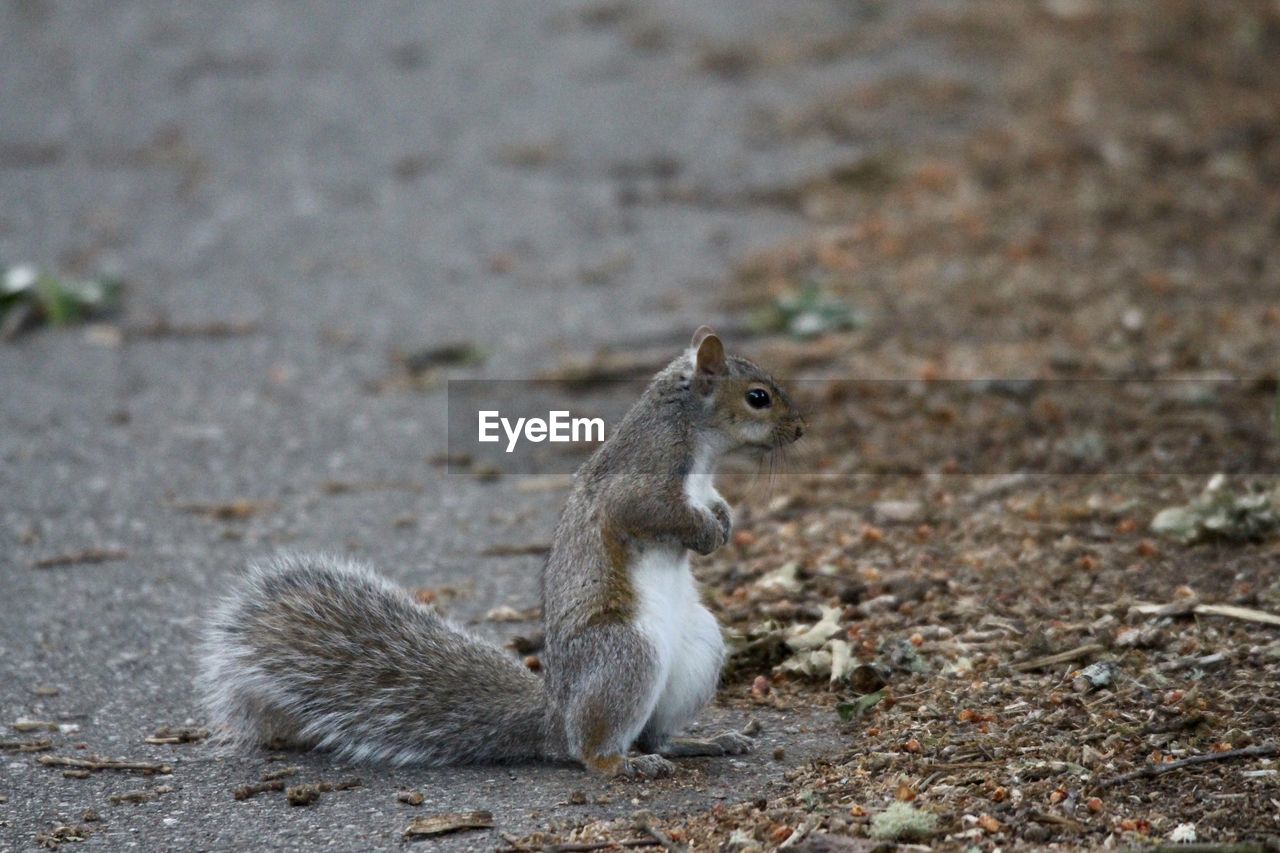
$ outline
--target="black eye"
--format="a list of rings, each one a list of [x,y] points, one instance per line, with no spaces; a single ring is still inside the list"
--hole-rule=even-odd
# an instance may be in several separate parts
[[[747,391],[746,396],[746,400],[749,406],[756,409],[761,409],[768,408],[772,402],[770,394],[764,389],[755,388]]]

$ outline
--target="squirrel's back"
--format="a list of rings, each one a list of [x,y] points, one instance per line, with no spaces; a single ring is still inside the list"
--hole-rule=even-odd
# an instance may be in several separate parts
[[[463,632],[389,582],[356,563],[327,556],[287,556],[259,564],[212,616],[204,637],[199,684],[215,730],[222,739],[243,747],[272,742],[330,750],[349,760],[443,765],[562,757],[563,749],[542,681],[499,648]]]

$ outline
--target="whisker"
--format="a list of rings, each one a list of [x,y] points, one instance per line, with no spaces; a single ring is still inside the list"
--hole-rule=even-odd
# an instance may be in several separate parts
[[[772,500],[776,483],[776,476],[778,460],[778,448],[773,448],[769,454],[769,462],[768,499]]]

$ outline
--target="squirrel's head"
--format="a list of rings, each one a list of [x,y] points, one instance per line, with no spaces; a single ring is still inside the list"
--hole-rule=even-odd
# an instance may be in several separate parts
[[[806,423],[789,398],[768,373],[748,360],[726,354],[721,340],[709,326],[702,326],[694,333],[690,349],[681,366],[681,378],[706,416],[699,424],[704,428],[713,430],[726,450],[750,449],[768,451],[790,444],[803,436]]]

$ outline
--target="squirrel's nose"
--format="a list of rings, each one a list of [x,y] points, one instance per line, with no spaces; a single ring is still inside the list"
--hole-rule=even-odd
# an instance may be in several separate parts
[[[796,425],[794,433],[797,440],[803,436],[805,429],[805,425],[802,423]]]

